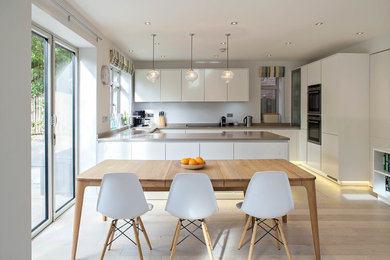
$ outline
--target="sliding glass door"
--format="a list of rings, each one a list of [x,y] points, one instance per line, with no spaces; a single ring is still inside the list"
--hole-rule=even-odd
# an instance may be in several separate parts
[[[54,171],[55,212],[57,212],[74,198],[75,173],[74,146],[75,113],[74,109],[75,91],[75,52],[57,42],[55,44],[55,61],[54,100],[53,104],[54,116],[54,125],[53,129],[54,157],[53,159]]]
[[[37,233],[70,206],[75,197],[75,175],[76,171],[75,162],[75,115],[77,56],[77,50],[46,32],[34,27],[31,40],[31,148],[31,171],[32,199],[31,203],[32,209],[32,229],[33,235]]]

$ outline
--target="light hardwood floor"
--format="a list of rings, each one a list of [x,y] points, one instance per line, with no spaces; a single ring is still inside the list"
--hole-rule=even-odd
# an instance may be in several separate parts
[[[379,260],[390,259],[390,206],[376,200],[365,187],[341,187],[319,176],[316,182],[318,205],[321,251],[322,259]],[[221,199],[217,201],[221,211],[206,220],[214,246],[213,254],[215,259],[225,259],[230,260],[247,259],[249,251],[250,232],[248,232],[241,250],[237,250],[242,230],[245,224],[245,216],[234,207],[239,199]],[[169,249],[177,220],[164,211],[166,201],[153,199],[148,201],[154,204],[154,209],[142,217],[153,247],[152,252],[148,248],[146,242],[141,235],[141,241],[144,259],[162,260],[169,259],[170,253]],[[295,209],[289,216],[289,221],[284,227],[292,258],[301,260],[314,259],[314,255],[305,188],[292,187],[295,204]],[[73,207],[47,228],[32,241],[33,253],[33,259],[52,260],[69,259],[71,254],[73,214]],[[98,259],[100,255],[110,222],[101,222],[101,216],[95,211],[97,198],[96,188],[90,188],[87,193],[85,200],[77,255],[77,259]],[[176,248],[175,259],[209,259],[206,247],[194,238],[190,237]],[[255,246],[253,259],[288,259],[283,248],[279,251],[274,240],[268,237],[264,239]],[[114,242],[111,250],[106,253],[105,259],[138,259],[137,247],[121,238]],[[232,195],[225,196],[220,194],[219,198],[227,198]],[[181,232],[180,237],[184,237],[186,232]],[[198,231],[201,238],[202,233]]]

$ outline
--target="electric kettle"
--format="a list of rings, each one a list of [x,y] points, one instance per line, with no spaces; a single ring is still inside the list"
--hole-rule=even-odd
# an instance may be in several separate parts
[[[253,117],[251,116],[246,116],[243,120],[245,126],[250,127],[252,126],[252,121]]]

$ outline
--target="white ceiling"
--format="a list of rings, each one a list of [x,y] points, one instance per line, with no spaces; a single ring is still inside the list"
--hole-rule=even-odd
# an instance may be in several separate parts
[[[225,33],[231,33],[229,57],[234,60],[310,60],[325,56],[344,48],[378,36],[390,34],[390,0],[229,0],[117,0],[113,1],[97,0],[68,0],[66,1],[93,23],[103,33],[124,50],[134,50],[128,55],[135,60],[151,60],[152,52],[152,33],[157,33],[156,42],[161,43],[156,48],[155,53],[156,60],[189,60],[190,40],[189,33],[194,32],[194,60],[217,60],[226,58],[219,50],[223,46],[219,43],[226,41]],[[322,26],[315,26],[316,22],[324,22]],[[231,21],[238,21],[238,25],[231,25]],[[150,26],[144,25],[145,21],[151,22]],[[355,32],[365,32],[359,36]],[[292,45],[285,45],[288,40]],[[213,56],[219,54],[219,59]],[[271,58],[266,56],[272,54]]]

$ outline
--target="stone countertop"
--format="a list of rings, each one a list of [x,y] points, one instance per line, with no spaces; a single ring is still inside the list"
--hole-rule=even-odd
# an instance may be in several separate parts
[[[240,124],[237,126],[230,126],[220,127],[218,123],[186,123],[188,124],[182,123],[184,124],[166,124],[168,125],[162,127],[158,126],[157,128],[160,129],[214,129],[225,130],[242,129],[246,129],[250,131],[250,129],[300,129],[300,127],[298,126],[293,126],[289,123],[255,123],[251,126],[249,127],[242,125],[244,124]]]
[[[155,141],[159,142],[182,141],[288,141],[289,138],[272,133],[264,131],[259,131],[255,132],[251,131],[227,132],[217,133],[155,133],[147,131],[130,129],[115,134],[109,137],[99,139],[98,142],[113,141],[127,141],[131,142],[136,141]]]

